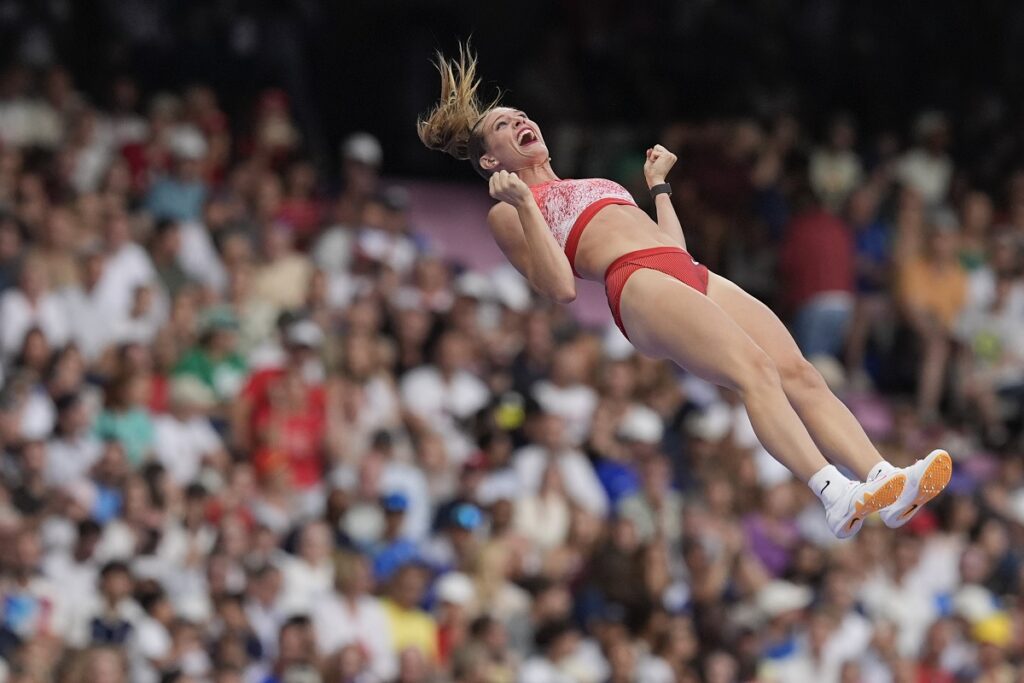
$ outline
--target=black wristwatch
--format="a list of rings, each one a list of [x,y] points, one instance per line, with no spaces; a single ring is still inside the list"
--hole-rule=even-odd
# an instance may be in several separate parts
[[[650,193],[652,198],[656,198],[660,194],[665,194],[672,195],[671,185],[667,182],[656,184],[650,188]]]

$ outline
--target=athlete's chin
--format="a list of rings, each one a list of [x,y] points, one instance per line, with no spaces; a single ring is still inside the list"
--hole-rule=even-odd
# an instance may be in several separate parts
[[[549,157],[549,151],[544,142],[539,141],[520,147],[518,151],[521,155],[526,158],[528,165],[544,163]]]

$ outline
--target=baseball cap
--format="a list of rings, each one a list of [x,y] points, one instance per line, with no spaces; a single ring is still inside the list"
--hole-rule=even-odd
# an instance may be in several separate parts
[[[388,513],[403,513],[407,511],[408,507],[408,499],[402,492],[392,492],[381,497],[380,504],[383,510]]]
[[[381,166],[383,154],[381,145],[375,136],[366,132],[356,132],[347,137],[342,144],[341,151],[343,159],[354,161],[376,167]]]
[[[311,320],[299,320],[286,328],[285,338],[288,344],[310,348],[319,348],[323,341],[323,334],[319,326]]]
[[[480,527],[483,521],[483,515],[479,508],[475,505],[468,503],[463,503],[454,507],[450,513],[449,524],[453,527],[471,531]]]
[[[192,161],[201,160],[207,155],[208,145],[205,139],[199,131],[189,126],[181,126],[171,134],[168,145],[176,158]]]
[[[663,419],[651,409],[641,406],[632,406],[619,424],[617,435],[621,440],[649,444],[657,444],[661,442],[664,430]]]
[[[471,580],[466,574],[459,572],[448,572],[437,581],[436,594],[439,601],[461,606],[465,606],[473,601],[475,597],[475,589]]]

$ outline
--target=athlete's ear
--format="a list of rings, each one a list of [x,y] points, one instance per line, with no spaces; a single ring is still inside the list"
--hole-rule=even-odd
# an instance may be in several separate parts
[[[492,156],[484,154],[486,155],[481,156],[479,161],[481,168],[488,171],[492,171],[496,169],[499,164],[498,160]]]

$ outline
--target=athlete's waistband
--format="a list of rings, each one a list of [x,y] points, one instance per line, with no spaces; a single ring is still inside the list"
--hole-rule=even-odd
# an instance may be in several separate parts
[[[607,279],[609,275],[617,268],[634,260],[641,258],[672,253],[678,253],[684,255],[693,261],[692,257],[686,250],[679,246],[669,245],[642,249],[629,252],[615,259],[605,270],[604,279]]]

